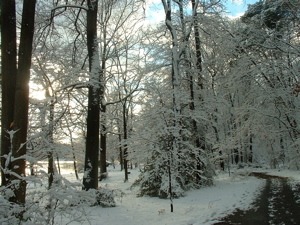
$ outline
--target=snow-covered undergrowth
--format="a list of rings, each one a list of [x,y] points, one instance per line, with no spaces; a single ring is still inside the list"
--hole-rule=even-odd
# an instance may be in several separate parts
[[[66,218],[60,217],[55,224],[109,224],[113,225],[118,224],[127,225],[132,225],[136,224],[143,225],[164,224],[181,225],[186,224],[203,225],[214,224],[218,219],[232,212],[237,208],[246,209],[250,206],[259,192],[258,190],[263,187],[265,181],[246,176],[243,174],[233,175],[230,177],[226,174],[219,175],[215,181],[215,185],[211,187],[206,187],[199,190],[195,190],[187,192],[186,196],[178,199],[174,199],[174,212],[170,213],[170,204],[169,200],[149,197],[137,197],[138,188],[130,189],[131,185],[139,175],[138,169],[128,170],[131,172],[129,176],[129,182],[124,183],[124,170],[122,173],[118,168],[108,167],[109,178],[100,183],[100,187],[115,190],[121,190],[123,194],[115,198],[116,203],[116,207],[112,208],[104,208],[97,206],[84,208],[85,213],[84,222],[82,219],[78,222],[74,220],[70,222],[70,218]],[[74,174],[69,174],[64,176],[71,181],[75,181]]]
[[[39,225],[62,224],[69,224],[74,221],[84,223],[89,220],[87,210],[94,207],[111,207],[115,206],[114,196],[121,195],[116,191],[114,192],[110,190],[103,188],[96,190],[92,189],[88,191],[82,190],[82,182],[71,179],[70,175],[62,176],[57,174],[50,189],[48,187],[48,182],[45,176],[38,177],[32,176],[25,177],[27,184],[27,191],[26,202],[24,206],[20,206],[12,203],[7,200],[12,194],[9,188],[4,186],[0,187],[0,225],[13,225],[17,224],[28,225]]]
[[[63,225],[68,224],[77,225],[81,224],[84,225],[89,224],[93,225],[104,224],[114,225],[118,224],[127,225],[132,225],[136,224],[141,225],[165,224],[180,225],[188,224],[199,225],[210,225],[215,223],[221,218],[231,213],[237,208],[244,210],[250,207],[266,181],[247,176],[247,171],[232,173],[230,177],[225,173],[217,176],[215,179],[215,185],[210,187],[205,187],[199,190],[188,191],[185,196],[174,200],[174,212],[170,213],[170,201],[167,199],[162,199],[151,197],[137,197],[138,188],[130,188],[134,181],[138,178],[139,172],[138,168],[130,170],[129,178],[129,182],[124,183],[124,171],[120,171],[119,166],[114,169],[111,165],[108,169],[108,178],[99,183],[101,190],[111,190],[115,197],[114,201],[115,207],[103,207],[94,204],[97,196],[92,192],[81,191],[81,186],[82,180],[76,180],[74,174],[70,173],[64,173],[62,177],[58,177],[58,181],[51,190],[47,190],[47,180],[41,181],[36,183],[32,182],[28,187],[27,210],[24,215],[27,219],[20,224],[52,224]],[[5,222],[2,217],[0,224],[17,224],[10,220]],[[81,179],[83,174],[80,174]]]

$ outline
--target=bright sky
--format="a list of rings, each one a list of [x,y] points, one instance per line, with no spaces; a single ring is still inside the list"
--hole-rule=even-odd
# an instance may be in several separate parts
[[[260,0],[223,0],[223,2],[226,7],[230,17],[236,18],[244,14],[245,11],[247,10],[248,4],[253,4],[259,1]],[[164,21],[165,15],[161,4],[161,0],[147,0],[147,8],[148,8],[147,12],[147,16],[150,20],[151,21],[155,23],[155,22]]]
[[[244,14],[245,11],[247,10],[248,4],[253,4],[259,1],[260,0],[227,0],[225,3],[227,10],[232,17],[238,17]]]

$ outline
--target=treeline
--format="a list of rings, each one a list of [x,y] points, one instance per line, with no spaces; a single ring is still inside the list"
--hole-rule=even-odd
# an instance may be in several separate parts
[[[1,202],[20,206],[15,218],[24,219],[24,208],[28,207],[26,185],[40,180],[32,180],[34,176],[25,176],[26,161],[33,166],[40,160],[48,160],[48,171],[41,177],[47,180],[45,187],[49,223],[58,197],[53,198],[53,190],[62,190],[64,180],[55,169],[54,160],[72,159],[78,180],[78,161],[83,164],[84,177],[80,189],[93,192],[98,189],[99,175],[103,180],[107,175],[106,160],[118,160],[124,170],[124,182],[130,179],[128,168],[130,164],[143,164],[141,176],[135,183],[140,189],[140,195],[148,195],[171,199],[171,212],[173,198],[182,196],[188,190],[212,184],[216,171],[252,165],[279,168],[299,169],[299,96],[299,59],[300,51],[299,14],[300,6],[297,0],[275,0],[261,1],[249,6],[242,18],[232,19],[225,16],[222,1],[174,0],[162,0],[158,8],[164,15],[164,21],[154,24],[148,16],[150,8],[146,1],[138,0],[106,1],[24,1],[2,0],[1,5],[1,67],[2,71],[1,158]],[[34,19],[34,27],[21,26],[30,18]],[[62,143],[68,144],[69,148],[62,148]],[[3,210],[7,217],[9,210]],[[28,13],[26,7],[32,9]]]

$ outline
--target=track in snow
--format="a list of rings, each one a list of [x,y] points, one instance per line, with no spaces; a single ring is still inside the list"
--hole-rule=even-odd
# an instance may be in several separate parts
[[[280,177],[267,175],[263,173],[252,173],[252,175],[262,179],[266,179],[266,184],[253,206],[250,210],[244,211],[238,209],[232,214],[225,217],[221,219],[222,222],[215,223],[215,225],[234,225],[238,224],[245,225],[300,225],[300,183],[294,183],[287,178]]]

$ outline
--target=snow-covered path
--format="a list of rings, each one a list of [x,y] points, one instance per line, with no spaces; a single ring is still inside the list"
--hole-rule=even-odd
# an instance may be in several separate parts
[[[269,224],[280,225],[284,224],[289,225],[300,224],[300,184],[294,181],[287,178],[275,176],[267,175],[264,173],[253,173],[253,175],[262,179],[266,179],[266,184],[264,188],[259,196],[252,209],[246,211],[238,210],[232,214],[222,219],[223,222],[217,224],[224,225],[237,224],[250,225],[254,224],[269,225]]]

